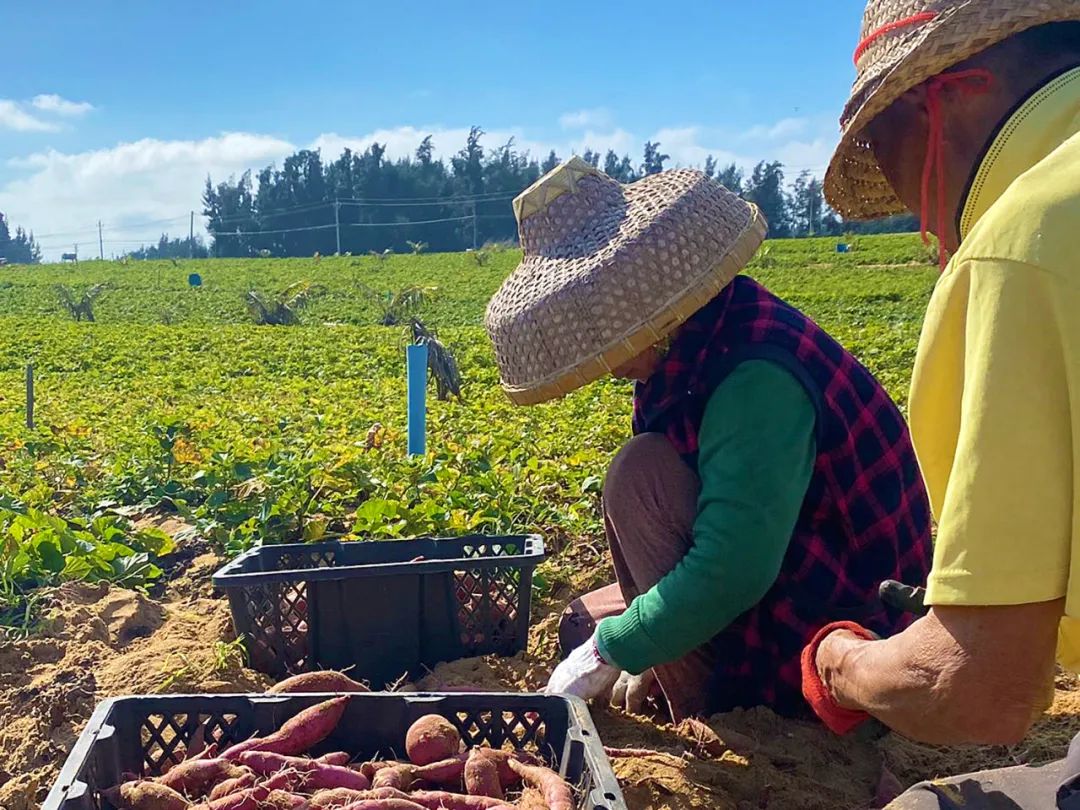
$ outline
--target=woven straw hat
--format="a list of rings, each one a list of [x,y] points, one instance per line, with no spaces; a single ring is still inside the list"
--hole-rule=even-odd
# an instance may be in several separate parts
[[[730,282],[752,257],[765,236],[766,224],[758,209],[697,170],[668,170],[624,186],[576,156],[553,170],[514,200],[524,258],[488,304],[486,322],[506,392],[519,405],[533,404],[559,397],[607,374],[665,338]]]
[[[1029,28],[1052,22],[1080,20],[1080,0],[869,0],[863,20],[861,41],[855,53],[857,77],[841,119],[842,139],[825,177],[824,193],[831,206],[847,219],[869,219],[900,213],[906,210],[886,180],[863,133],[870,121],[908,90],[1000,42]]]

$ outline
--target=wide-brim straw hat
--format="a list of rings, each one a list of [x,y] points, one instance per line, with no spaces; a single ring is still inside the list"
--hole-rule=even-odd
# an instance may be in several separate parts
[[[1042,24],[1080,19],[1080,0],[869,0],[864,16],[856,57],[857,77],[841,119],[842,138],[825,177],[824,193],[831,206],[847,219],[870,219],[901,213],[906,210],[882,173],[864,133],[867,125],[904,93],[982,51],[1018,33]]]
[[[767,226],[759,210],[701,172],[687,169],[663,171],[625,186],[576,156],[547,174],[513,201],[524,258],[490,301],[485,318],[505,390],[513,401],[524,406],[557,398],[607,374],[664,339],[716,295],[741,271],[763,241]]]

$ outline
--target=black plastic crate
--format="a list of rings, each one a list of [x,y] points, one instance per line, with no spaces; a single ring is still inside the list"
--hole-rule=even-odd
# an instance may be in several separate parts
[[[576,788],[578,810],[626,810],[626,805],[585,703],[575,698],[526,694],[371,694],[353,694],[336,732],[311,752],[315,755],[344,750],[361,759],[402,755],[406,731],[416,719],[426,714],[441,714],[457,726],[466,745],[508,746],[540,755]],[[220,695],[125,697],[100,703],[80,737],[43,805],[43,810],[111,810],[101,791],[120,783],[125,771],[149,777],[161,774],[164,765],[182,760],[178,750],[200,730],[203,740],[225,746],[271,732],[299,711],[334,695]]]
[[[214,574],[213,583],[227,594],[236,631],[243,636],[251,666],[276,678],[314,669],[348,669],[350,676],[381,688],[407,673],[412,677],[441,662],[487,654],[512,655],[525,648],[528,633],[533,570],[545,557],[543,540],[536,536],[474,536],[457,538],[260,546],[237,557]]]

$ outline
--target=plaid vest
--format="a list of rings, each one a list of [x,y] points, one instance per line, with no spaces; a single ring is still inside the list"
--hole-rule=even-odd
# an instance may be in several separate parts
[[[766,704],[785,714],[803,713],[799,656],[803,647],[825,623],[848,618],[885,637],[897,633],[913,619],[883,605],[877,597],[878,584],[889,578],[916,585],[925,583],[932,556],[930,507],[907,428],[895,404],[869,371],[810,319],[749,278],[741,275],[681,328],[657,372],[635,391],[634,432],[662,432],[692,468],[697,469],[698,432],[708,397],[737,364],[748,359],[767,359],[785,367],[800,381],[817,410],[817,453],[813,474],[778,578],[763,600],[722,631],[713,641],[718,659],[715,711]]]

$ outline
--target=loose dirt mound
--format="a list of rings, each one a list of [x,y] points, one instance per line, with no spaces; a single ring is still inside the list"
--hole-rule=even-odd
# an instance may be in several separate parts
[[[178,590],[193,597],[157,603],[137,593],[104,585],[68,584],[51,593],[43,621],[29,640],[5,643],[0,649],[0,761],[0,809],[27,810],[39,806],[96,704],[110,696],[167,692],[260,692],[269,682],[262,676],[242,668],[239,654],[229,643],[233,637],[226,601],[198,597],[204,588],[198,581],[218,562],[212,557],[196,559]]]
[[[267,678],[243,668],[235,644],[226,601],[215,597],[208,577],[221,561],[209,554],[187,560],[183,575],[169,583],[161,602],[121,589],[73,583],[52,593],[40,627],[31,638],[0,646],[0,809],[31,810],[40,804],[96,704],[106,697],[125,694],[172,692],[254,692],[270,686]],[[1060,677],[1054,706],[1025,743],[1015,748],[937,749],[872,729],[840,739],[812,723],[786,720],[763,708],[714,716],[707,722],[719,741],[708,751],[677,728],[656,720],[594,706],[593,715],[605,745],[613,749],[648,749],[653,754],[613,758],[613,766],[632,810],[679,810],[779,808],[837,810],[880,807],[891,794],[878,791],[892,782],[906,786],[922,779],[1024,762],[1041,763],[1061,756],[1080,727],[1080,683],[1072,677]],[[535,690],[542,687],[557,655],[556,633],[559,614],[569,596],[597,585],[606,567],[589,552],[567,548],[558,570],[546,572],[560,584],[536,603],[528,655],[465,660],[441,665],[411,688],[429,690]]]

